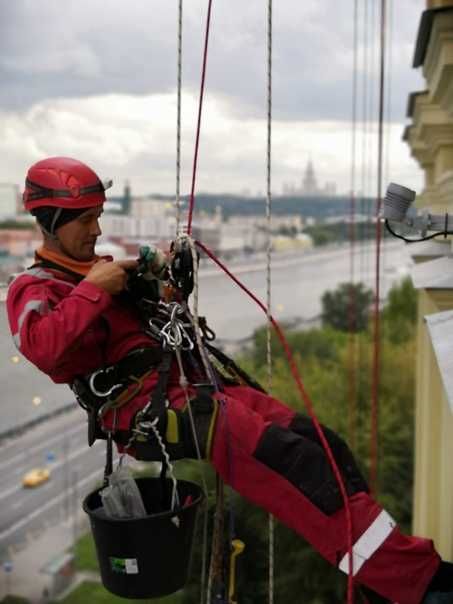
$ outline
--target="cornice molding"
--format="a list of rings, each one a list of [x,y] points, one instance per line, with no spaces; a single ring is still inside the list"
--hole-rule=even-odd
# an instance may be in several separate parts
[[[436,153],[439,148],[443,146],[447,146],[449,147],[453,146],[453,122],[441,123],[436,124],[430,123],[422,123],[419,129],[418,136],[419,140],[425,144],[429,152]]]
[[[453,45],[453,39],[452,35],[453,29],[453,6],[452,9],[446,12],[439,13],[434,21],[423,67],[423,74],[427,80],[430,91],[435,94],[435,88],[434,84],[436,79],[439,79],[439,73],[442,69],[444,65],[449,64],[453,59],[451,52]]]
[[[438,7],[426,10],[422,14],[419,26],[416,43],[413,62],[413,67],[419,67],[424,64],[427,51],[431,38],[433,24],[438,16],[445,12],[453,11],[453,6],[447,6],[445,7]]]

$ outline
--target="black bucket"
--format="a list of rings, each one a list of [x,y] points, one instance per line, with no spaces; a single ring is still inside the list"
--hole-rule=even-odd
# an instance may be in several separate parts
[[[187,481],[179,480],[177,490],[181,506],[173,512],[166,507],[166,511],[162,511],[163,483],[160,478],[138,478],[136,482],[141,494],[148,516],[141,518],[119,519],[108,517],[103,510],[100,492],[103,486],[89,494],[83,501],[83,509],[89,515],[99,563],[102,582],[105,588],[113,594],[127,598],[157,598],[177,591],[185,585],[188,577],[197,512],[204,497],[201,488],[197,485]],[[168,478],[165,485],[166,493],[171,492],[172,484]]]

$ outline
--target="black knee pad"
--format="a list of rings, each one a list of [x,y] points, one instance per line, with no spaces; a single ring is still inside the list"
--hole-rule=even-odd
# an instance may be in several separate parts
[[[254,453],[255,458],[282,476],[298,489],[319,509],[329,516],[343,507],[343,501],[340,489],[324,451],[320,445],[286,428],[276,425],[271,425],[263,434]]]
[[[322,429],[339,469],[346,484],[345,484],[348,495],[352,495],[358,492],[369,492],[369,488],[366,481],[358,467],[353,455],[345,441],[332,430],[322,425]],[[311,419],[301,414],[296,414],[289,426],[290,430],[306,438],[322,447],[318,433]]]

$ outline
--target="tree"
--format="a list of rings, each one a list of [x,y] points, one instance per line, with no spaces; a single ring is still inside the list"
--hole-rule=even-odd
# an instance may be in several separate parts
[[[367,326],[370,307],[373,300],[373,292],[362,283],[343,283],[338,286],[336,290],[325,292],[322,297],[322,312],[321,317],[323,326],[330,326],[341,331],[350,331],[357,332],[365,330]]]
[[[385,307],[382,312],[382,317],[384,324],[384,329],[387,330],[389,339],[396,343],[405,341],[411,338],[414,331],[417,315],[417,293],[413,286],[410,278],[406,277],[400,283],[393,286],[389,291]]]

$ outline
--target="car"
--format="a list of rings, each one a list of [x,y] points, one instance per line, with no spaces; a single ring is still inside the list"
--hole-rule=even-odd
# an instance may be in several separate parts
[[[23,487],[34,487],[39,485],[47,481],[50,477],[50,471],[46,468],[36,468],[26,473],[23,478]]]

